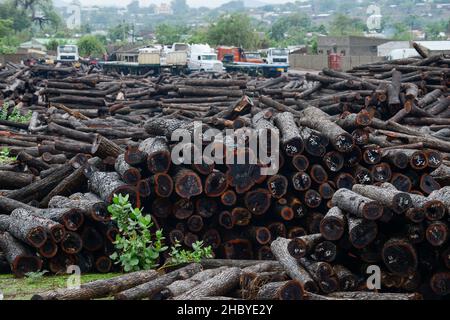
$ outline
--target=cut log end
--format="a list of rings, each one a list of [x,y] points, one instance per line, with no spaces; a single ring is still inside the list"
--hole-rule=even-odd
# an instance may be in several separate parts
[[[26,275],[27,273],[36,272],[40,270],[41,270],[43,262],[42,261],[39,257],[35,256],[19,256],[15,258],[11,265],[11,268],[14,274],[18,277],[22,277]]]
[[[166,151],[159,151],[153,153],[148,157],[147,162],[148,169],[153,173],[165,173],[169,170],[171,162],[171,156],[170,152]]]

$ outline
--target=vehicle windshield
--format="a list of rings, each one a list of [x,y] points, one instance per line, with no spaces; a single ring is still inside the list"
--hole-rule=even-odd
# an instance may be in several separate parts
[[[275,56],[284,56],[288,55],[288,50],[286,49],[273,49],[272,51],[272,55]]]
[[[76,53],[76,47],[74,46],[59,46],[59,51],[63,53]]]
[[[208,54],[210,55],[202,55],[201,58],[203,60],[217,60],[217,55],[213,54]]]
[[[186,51],[188,50],[188,46],[185,44],[175,44],[173,49],[175,50],[173,51]]]
[[[262,56],[258,53],[246,53],[246,57],[248,58],[255,59],[260,59],[261,57]]]

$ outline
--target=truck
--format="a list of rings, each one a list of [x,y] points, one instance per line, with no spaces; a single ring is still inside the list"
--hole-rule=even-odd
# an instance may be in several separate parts
[[[60,62],[76,62],[80,59],[78,51],[78,46],[74,45],[61,45],[57,47],[57,61]]]
[[[217,49],[218,59],[223,62],[227,63],[234,62],[239,62],[260,63],[265,63],[258,52],[244,52],[243,48],[237,47],[219,46]]]
[[[188,68],[193,71],[221,72],[224,70],[222,62],[218,60],[217,54],[213,52],[215,51],[207,44],[192,44],[190,48],[188,56]]]
[[[177,51],[169,52],[162,56],[161,54],[161,50],[157,48],[143,48],[139,49],[137,62],[116,61],[107,61],[99,62],[99,64],[105,71],[113,71],[126,74],[145,75],[143,74],[151,73],[154,75],[160,74],[162,70],[167,70],[173,74],[188,73],[187,64],[187,53],[182,51]]]
[[[267,54],[267,60],[268,64],[284,64],[288,65],[289,63],[289,50],[285,48],[269,48]]]

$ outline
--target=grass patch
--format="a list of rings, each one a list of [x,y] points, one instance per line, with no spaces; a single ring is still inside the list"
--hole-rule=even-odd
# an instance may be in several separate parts
[[[33,294],[50,290],[66,287],[67,280],[70,275],[52,275],[35,278],[23,278],[19,279],[14,277],[13,275],[8,274],[0,275],[0,290],[3,292],[4,300],[29,300]],[[108,279],[122,274],[116,273],[108,273],[106,274],[86,274],[81,276],[81,284],[103,279]]]

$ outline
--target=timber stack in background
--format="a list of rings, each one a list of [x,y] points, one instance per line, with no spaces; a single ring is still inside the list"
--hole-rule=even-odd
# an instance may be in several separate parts
[[[114,194],[128,194],[133,204],[152,214],[157,228],[162,228],[169,243],[180,241],[188,248],[199,239],[212,247],[218,260],[209,261],[209,266],[190,265],[163,275],[151,271],[126,275],[114,282],[92,284],[103,293],[91,296],[84,292],[67,297],[83,299],[115,295],[117,299],[166,298],[315,299],[447,299],[450,292],[449,210],[450,206],[450,97],[448,93],[450,58],[443,56],[428,56],[418,48],[421,57],[389,61],[360,66],[346,73],[327,69],[318,74],[287,74],[275,79],[254,78],[241,74],[215,74],[197,73],[184,76],[162,75],[158,77],[105,74],[93,67],[78,69],[64,67],[8,65],[0,71],[0,87],[5,115],[14,109],[33,113],[28,124],[0,119],[0,147],[7,147],[17,160],[0,166],[0,269],[10,269],[18,276],[44,268],[56,273],[65,271],[66,265],[79,264],[84,272],[94,271],[107,272],[115,268],[109,257],[117,230],[106,209]],[[202,122],[205,129],[235,129],[237,138],[244,137],[249,128],[279,132],[280,169],[276,175],[263,176],[260,164],[199,164],[176,166],[172,163],[171,152],[176,143],[169,140],[178,127],[193,132],[193,120]],[[368,292],[366,281],[370,264],[381,267],[381,293]],[[66,292],[42,294],[41,299],[65,297]],[[230,141],[214,140],[215,145],[231,147]],[[238,149],[237,153],[249,154],[248,149]],[[270,260],[265,265],[252,260]]]

